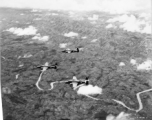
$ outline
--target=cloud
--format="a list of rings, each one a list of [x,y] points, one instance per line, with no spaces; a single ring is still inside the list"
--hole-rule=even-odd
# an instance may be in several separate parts
[[[86,36],[80,38],[85,39],[88,37]]]
[[[150,24],[146,24],[144,29],[140,32],[145,33],[151,34],[152,32],[152,28]]]
[[[136,65],[137,63],[138,62],[134,59],[131,59],[130,62],[132,65]]]
[[[147,17],[148,20],[144,19],[142,19],[138,18],[131,14],[132,15],[123,14],[125,15],[121,15],[117,17],[107,20],[107,23],[112,23],[119,22],[122,24],[118,27],[121,28],[124,30],[126,30],[132,32],[137,32],[151,34],[151,26],[149,21],[147,21],[151,18],[148,19]],[[113,27],[111,26],[106,26],[109,27]]]
[[[120,16],[107,20],[108,23],[113,23],[118,21],[119,22],[124,22],[128,21],[129,17],[127,14],[123,14],[125,15]]]
[[[112,24],[108,24],[105,28],[107,29],[112,28],[116,28],[118,27]]]
[[[114,26],[111,24],[109,24],[105,27],[108,28],[112,28]]]
[[[102,93],[102,89],[97,86],[87,85],[88,86],[83,86],[78,89],[77,93],[79,94],[86,95],[97,94],[101,94]]]
[[[129,116],[131,115],[123,112],[121,112],[118,116],[110,115],[107,116],[106,120],[135,120]]]
[[[42,20],[42,18],[35,18],[34,21]]]
[[[125,30],[132,32],[137,32],[151,34],[151,25],[145,21],[143,20],[138,20],[135,16],[131,15],[129,19],[128,17],[128,21],[127,21],[122,25],[119,27],[122,28]],[[143,29],[142,27],[143,25]]]
[[[146,71],[152,70],[152,60],[148,59],[142,63],[141,64],[137,63],[138,62],[134,59],[131,59],[130,62],[131,64],[136,66],[137,70],[148,70]]]
[[[58,45],[60,46],[58,47],[62,48],[66,48],[68,44],[69,43],[62,43]]]
[[[33,56],[32,54],[28,53],[26,54],[24,54],[23,58],[29,58]]]
[[[137,67],[137,70],[152,70],[152,60],[146,60],[146,61],[141,64],[140,63]]]
[[[31,26],[27,27],[29,28],[23,28],[25,29],[19,28],[11,28],[5,31],[13,32],[12,33],[17,35],[19,35],[17,36],[28,35],[35,35],[37,31],[37,30],[35,27]]]
[[[120,66],[125,66],[125,63],[124,62],[120,62],[119,65]]]
[[[57,16],[59,14],[55,13],[52,13],[52,15]]]
[[[70,33],[65,33],[64,36],[67,37],[74,37],[78,36],[78,33],[72,32],[68,32]]]
[[[47,42],[49,40],[49,36],[41,36],[40,34],[36,34],[36,36],[35,36],[31,39],[36,39],[43,42]]]
[[[3,7],[11,7],[24,8],[22,7],[31,8],[50,9],[63,10],[78,10],[76,11],[85,10],[99,10],[108,12],[113,13],[125,13],[129,11],[143,10],[147,10],[150,11],[151,5],[151,0],[115,0],[1,0],[1,2],[0,6]]]
[[[97,40],[99,39],[94,39],[90,41],[93,43],[99,41]]]

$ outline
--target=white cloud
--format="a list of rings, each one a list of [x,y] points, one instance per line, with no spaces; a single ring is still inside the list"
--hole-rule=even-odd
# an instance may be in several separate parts
[[[23,67],[24,65],[25,64],[21,64],[17,67]]]
[[[78,89],[77,93],[79,94],[86,95],[98,94],[102,94],[102,89],[97,86],[88,85],[86,86],[82,86]]]
[[[118,22],[123,23],[118,27],[121,28],[124,30],[126,30],[132,32],[137,32],[150,34],[151,32],[151,26],[149,22],[145,20],[141,20],[136,18],[134,15],[129,15],[125,14],[120,16],[107,20],[108,23],[113,23]]]
[[[18,73],[15,78],[18,79],[19,75]]]
[[[109,24],[105,27],[108,28],[112,28],[114,26],[111,24]]]
[[[90,42],[94,42],[93,43],[98,41],[98,39],[94,39]]]
[[[125,66],[125,63],[124,62],[120,62],[119,65],[120,66]]]
[[[152,26],[150,24],[146,24],[144,28],[141,32],[142,33],[152,34]]]
[[[37,30],[35,27],[31,26],[27,27],[29,28],[23,28],[25,29],[19,28],[11,28],[5,31],[13,32],[12,33],[17,35],[19,35],[17,36],[28,35],[35,35],[37,31]]]
[[[112,24],[108,24],[105,28],[107,29],[112,28],[116,28],[118,27]]]
[[[110,22],[115,22],[119,21],[120,22],[124,22],[128,21],[129,17],[127,14],[123,14],[125,15],[120,16],[107,20],[107,22],[112,23]]]
[[[111,114],[107,116],[106,120],[133,120],[135,119],[131,118],[130,114],[129,114],[122,112],[117,116],[111,115]]]
[[[49,40],[49,36],[41,36],[40,34],[36,34],[36,36],[35,36],[31,39],[36,39],[43,42],[47,42]]]
[[[62,43],[58,46],[61,48],[66,48],[68,44],[69,43]]]
[[[10,88],[6,86],[6,87],[4,87],[2,88],[2,92],[6,94],[10,94],[12,92]],[[1,94],[0,94],[0,97],[1,97]],[[1,105],[2,106],[2,105]],[[2,108],[2,107],[1,108]],[[2,115],[1,115],[2,116]]]
[[[74,37],[78,36],[78,33],[72,32],[68,32],[70,33],[65,33],[64,36],[67,37]]]
[[[85,39],[88,37],[86,36],[80,38]]]
[[[52,13],[53,16],[57,16],[59,14],[55,13]]]
[[[32,54],[26,53],[28,54],[24,54],[23,58],[29,58],[33,56]]]
[[[40,37],[40,35],[38,34],[31,39],[39,39]]]
[[[137,70],[152,70],[152,60],[147,60],[141,64],[137,65]]]
[[[42,20],[42,18],[35,18],[34,20],[38,21],[36,20]]]
[[[48,41],[49,37],[50,36],[42,36],[40,40],[40,41],[44,41],[44,42]]]
[[[151,13],[152,12],[148,13],[150,12],[146,13],[143,12],[139,14],[139,17],[144,19],[148,21],[151,21],[151,16],[152,18]]]
[[[132,65],[136,65],[137,63],[138,62],[134,59],[131,59],[130,62]]]

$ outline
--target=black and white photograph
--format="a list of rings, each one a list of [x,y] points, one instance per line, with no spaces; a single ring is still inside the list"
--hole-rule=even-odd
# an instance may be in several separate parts
[[[0,0],[0,36],[1,50],[0,54],[1,60],[0,68],[1,72],[0,81],[0,120],[152,120],[152,0]]]

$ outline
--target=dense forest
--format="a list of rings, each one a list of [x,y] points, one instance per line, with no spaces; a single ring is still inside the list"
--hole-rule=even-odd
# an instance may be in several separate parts
[[[151,120],[152,116],[152,92],[148,92],[141,95],[142,105],[143,103],[143,109],[137,113],[128,109],[117,103],[110,100],[115,99],[121,101],[131,108],[138,109],[138,103],[136,95],[139,92],[152,88],[152,74],[151,70],[147,71],[141,70],[137,70],[135,65],[130,64],[130,59],[135,59],[140,63],[141,63],[152,56],[152,51],[150,42],[151,38],[149,34],[143,34],[136,32],[130,32],[124,31],[119,28],[115,29],[105,29],[107,20],[114,16],[103,12],[99,12],[95,11],[91,12],[82,12],[84,13],[76,12],[71,18],[68,11],[56,11],[40,10],[32,13],[30,9],[18,9],[0,8],[1,20],[0,24],[1,28],[0,30],[1,48],[1,73],[2,93],[4,120],[106,120],[106,116],[110,114],[117,115],[123,111],[131,114],[134,119],[127,119],[130,120]],[[102,100],[101,101],[97,101],[78,94],[67,84],[56,84],[53,90],[49,91],[50,85],[51,82],[60,81],[65,81],[71,79],[75,75],[79,80],[88,77],[91,85],[96,85],[102,88],[103,92],[101,95],[93,95],[97,98]],[[34,26],[37,30],[36,32],[41,34],[41,36],[49,36],[49,40],[44,42],[44,41],[32,39],[33,35],[16,35],[6,30],[13,27],[20,28],[26,28],[29,26]],[[37,66],[43,65],[46,61],[51,65],[57,65],[57,69],[49,69],[44,72],[39,86],[45,90],[41,91],[35,85],[39,76],[41,71]],[[61,43],[68,43],[68,46],[71,50],[80,47],[84,49],[82,51],[68,54],[61,52],[67,48],[63,48],[59,47]],[[94,25],[87,18],[95,14],[99,16],[99,18]],[[72,37],[67,37],[63,35],[72,31],[79,35]],[[126,63],[124,66],[119,66],[120,62]]]

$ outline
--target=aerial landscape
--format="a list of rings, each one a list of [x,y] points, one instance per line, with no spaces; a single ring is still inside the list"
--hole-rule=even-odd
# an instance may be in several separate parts
[[[94,10],[90,11],[62,10],[58,10],[31,8],[0,7],[0,29],[1,51],[1,86],[3,117],[4,120],[152,120],[152,53],[151,20],[151,14],[139,11],[122,13],[111,13],[107,11],[102,11]]]

